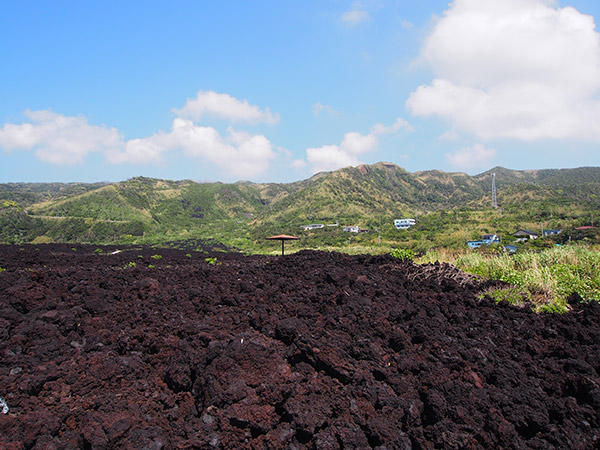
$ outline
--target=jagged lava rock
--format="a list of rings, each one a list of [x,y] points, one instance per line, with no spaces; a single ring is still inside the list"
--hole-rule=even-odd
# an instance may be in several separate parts
[[[0,246],[0,320],[0,394],[10,411],[0,415],[0,447],[10,449],[75,448],[222,449],[358,449],[597,448],[600,442],[600,306],[570,300],[574,311],[561,315],[541,315],[478,297],[490,284],[444,264],[419,266],[384,256],[356,256],[308,251],[282,257],[246,257],[234,254],[214,254],[220,264],[208,264],[203,253],[128,247],[116,254],[86,246],[47,245],[43,246]]]

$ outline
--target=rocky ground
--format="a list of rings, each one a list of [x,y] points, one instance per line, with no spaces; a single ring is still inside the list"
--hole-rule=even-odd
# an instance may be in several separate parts
[[[0,246],[0,324],[0,448],[7,449],[142,449],[369,449],[501,449],[592,449],[600,446],[600,304],[581,305],[573,298],[573,311],[563,315],[541,315],[477,297],[488,285],[446,265],[419,266],[385,257],[353,256],[307,251],[283,257],[245,257],[237,254],[188,252],[184,250],[129,249],[110,255],[118,249],[63,245],[38,246]]]

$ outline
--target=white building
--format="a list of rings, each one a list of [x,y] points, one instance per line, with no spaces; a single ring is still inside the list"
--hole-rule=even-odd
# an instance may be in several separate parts
[[[309,225],[303,225],[302,228],[307,231],[315,229],[320,229],[325,227],[325,225],[323,224],[311,224]]]
[[[407,218],[403,219],[395,219],[394,222],[395,227],[400,230],[404,230],[408,229],[416,224],[416,220],[411,218]]]

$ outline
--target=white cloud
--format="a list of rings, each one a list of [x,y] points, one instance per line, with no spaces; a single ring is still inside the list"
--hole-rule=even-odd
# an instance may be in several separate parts
[[[385,126],[379,123],[374,125],[371,129],[371,134],[377,135],[381,135],[392,134],[397,132],[401,129],[411,132],[415,130],[409,122],[402,118],[397,118],[395,122],[390,126]]]
[[[235,122],[241,121],[253,124],[261,123],[274,124],[278,122],[280,118],[278,113],[273,114],[268,108],[261,110],[258,106],[252,105],[246,100],[240,100],[227,94],[222,94],[211,91],[199,91],[195,99],[188,99],[182,109],[174,109],[173,111],[182,118],[198,121],[207,116]]]
[[[111,154],[108,160],[114,163],[141,163],[162,161],[164,153],[181,149],[186,156],[210,161],[218,167],[232,176],[251,177],[263,174],[268,169],[270,161],[276,157],[275,153],[269,140],[262,135],[254,135],[241,131],[237,131],[230,127],[227,130],[227,134],[224,138],[215,128],[195,125],[191,120],[175,118],[170,133],[159,133],[147,138],[130,140],[121,152]]]
[[[361,22],[368,20],[369,15],[366,11],[358,10],[352,10],[342,13],[342,21],[351,25],[355,25]]]
[[[0,131],[0,147],[7,151],[20,149],[25,150],[35,149],[36,154],[41,160],[55,164],[66,165],[80,164],[88,153],[115,149],[123,146],[123,139],[118,130],[104,126],[89,125],[86,117],[80,116],[66,116],[47,110],[31,111],[27,110],[24,114],[30,119],[32,123],[14,124],[5,124]]]
[[[342,149],[336,145],[328,145],[318,148],[310,148],[306,150],[306,153],[308,162],[311,166],[313,173],[336,170],[343,167],[360,165],[360,161],[353,155]]]
[[[402,128],[406,130],[412,130],[410,124],[402,118],[398,118],[392,126],[385,126],[379,123],[371,127],[370,133],[366,135],[356,132],[350,132],[346,133],[340,145],[327,145],[317,148],[310,148],[306,150],[307,160],[310,165],[313,173],[324,171],[332,171],[343,167],[359,165],[361,162],[358,157],[362,154],[371,151],[376,150],[379,143],[378,137],[383,135],[395,133]]]
[[[171,131],[167,133],[162,131],[148,137],[124,140],[122,135],[116,129],[103,126],[90,125],[84,116],[66,116],[48,111],[26,111],[25,114],[32,122],[18,125],[14,124],[5,124],[0,130],[0,147],[6,151],[35,149],[37,157],[44,161],[59,165],[82,164],[87,153],[94,152],[102,153],[106,161],[115,164],[143,164],[164,162],[166,153],[180,151],[189,157],[211,162],[228,174],[238,177],[253,177],[263,173],[268,169],[270,161],[276,157],[276,153],[266,137],[235,130],[229,127],[225,138],[214,128],[197,126],[190,120],[176,118],[173,122]]]
[[[420,86],[407,100],[407,108],[415,115],[438,115],[448,120],[455,131],[468,133],[482,139],[513,138],[529,141],[546,138],[585,138],[600,139],[600,128],[596,125],[600,110],[600,34],[596,31],[593,17],[581,14],[572,7],[557,8],[554,1],[532,0],[455,0],[437,23],[425,43],[419,60],[433,67],[436,77],[429,85]]]
[[[312,111],[314,116],[319,116],[322,112],[333,115],[339,115],[339,112],[337,111],[332,107],[328,105],[322,104],[320,102],[316,102],[312,107]]]
[[[446,157],[451,166],[455,169],[462,170],[468,170],[486,168],[492,167],[492,162],[494,159],[496,154],[496,150],[487,148],[480,144],[476,144],[474,145],[465,147],[453,153],[446,154]]]
[[[378,143],[376,135],[372,134],[363,135],[357,132],[349,132],[344,135],[344,138],[340,146],[341,150],[349,154],[356,155],[364,153],[369,151],[375,149]]]
[[[131,139],[127,141],[118,149],[113,149],[105,152],[105,156],[108,162],[115,164],[127,163],[132,164],[139,164],[160,163],[164,161],[163,154],[175,147],[175,142],[172,135],[162,132],[160,132],[146,138],[141,138]]]
[[[370,14],[366,11],[361,2],[353,2],[351,9],[343,13],[341,18],[344,23],[348,24],[353,26],[366,21],[370,19]]]

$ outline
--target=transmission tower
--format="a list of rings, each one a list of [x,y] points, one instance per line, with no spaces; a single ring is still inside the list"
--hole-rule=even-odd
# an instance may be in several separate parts
[[[494,172],[492,175],[492,204],[493,208],[498,208],[497,202],[497,198],[496,179],[496,175]]]

